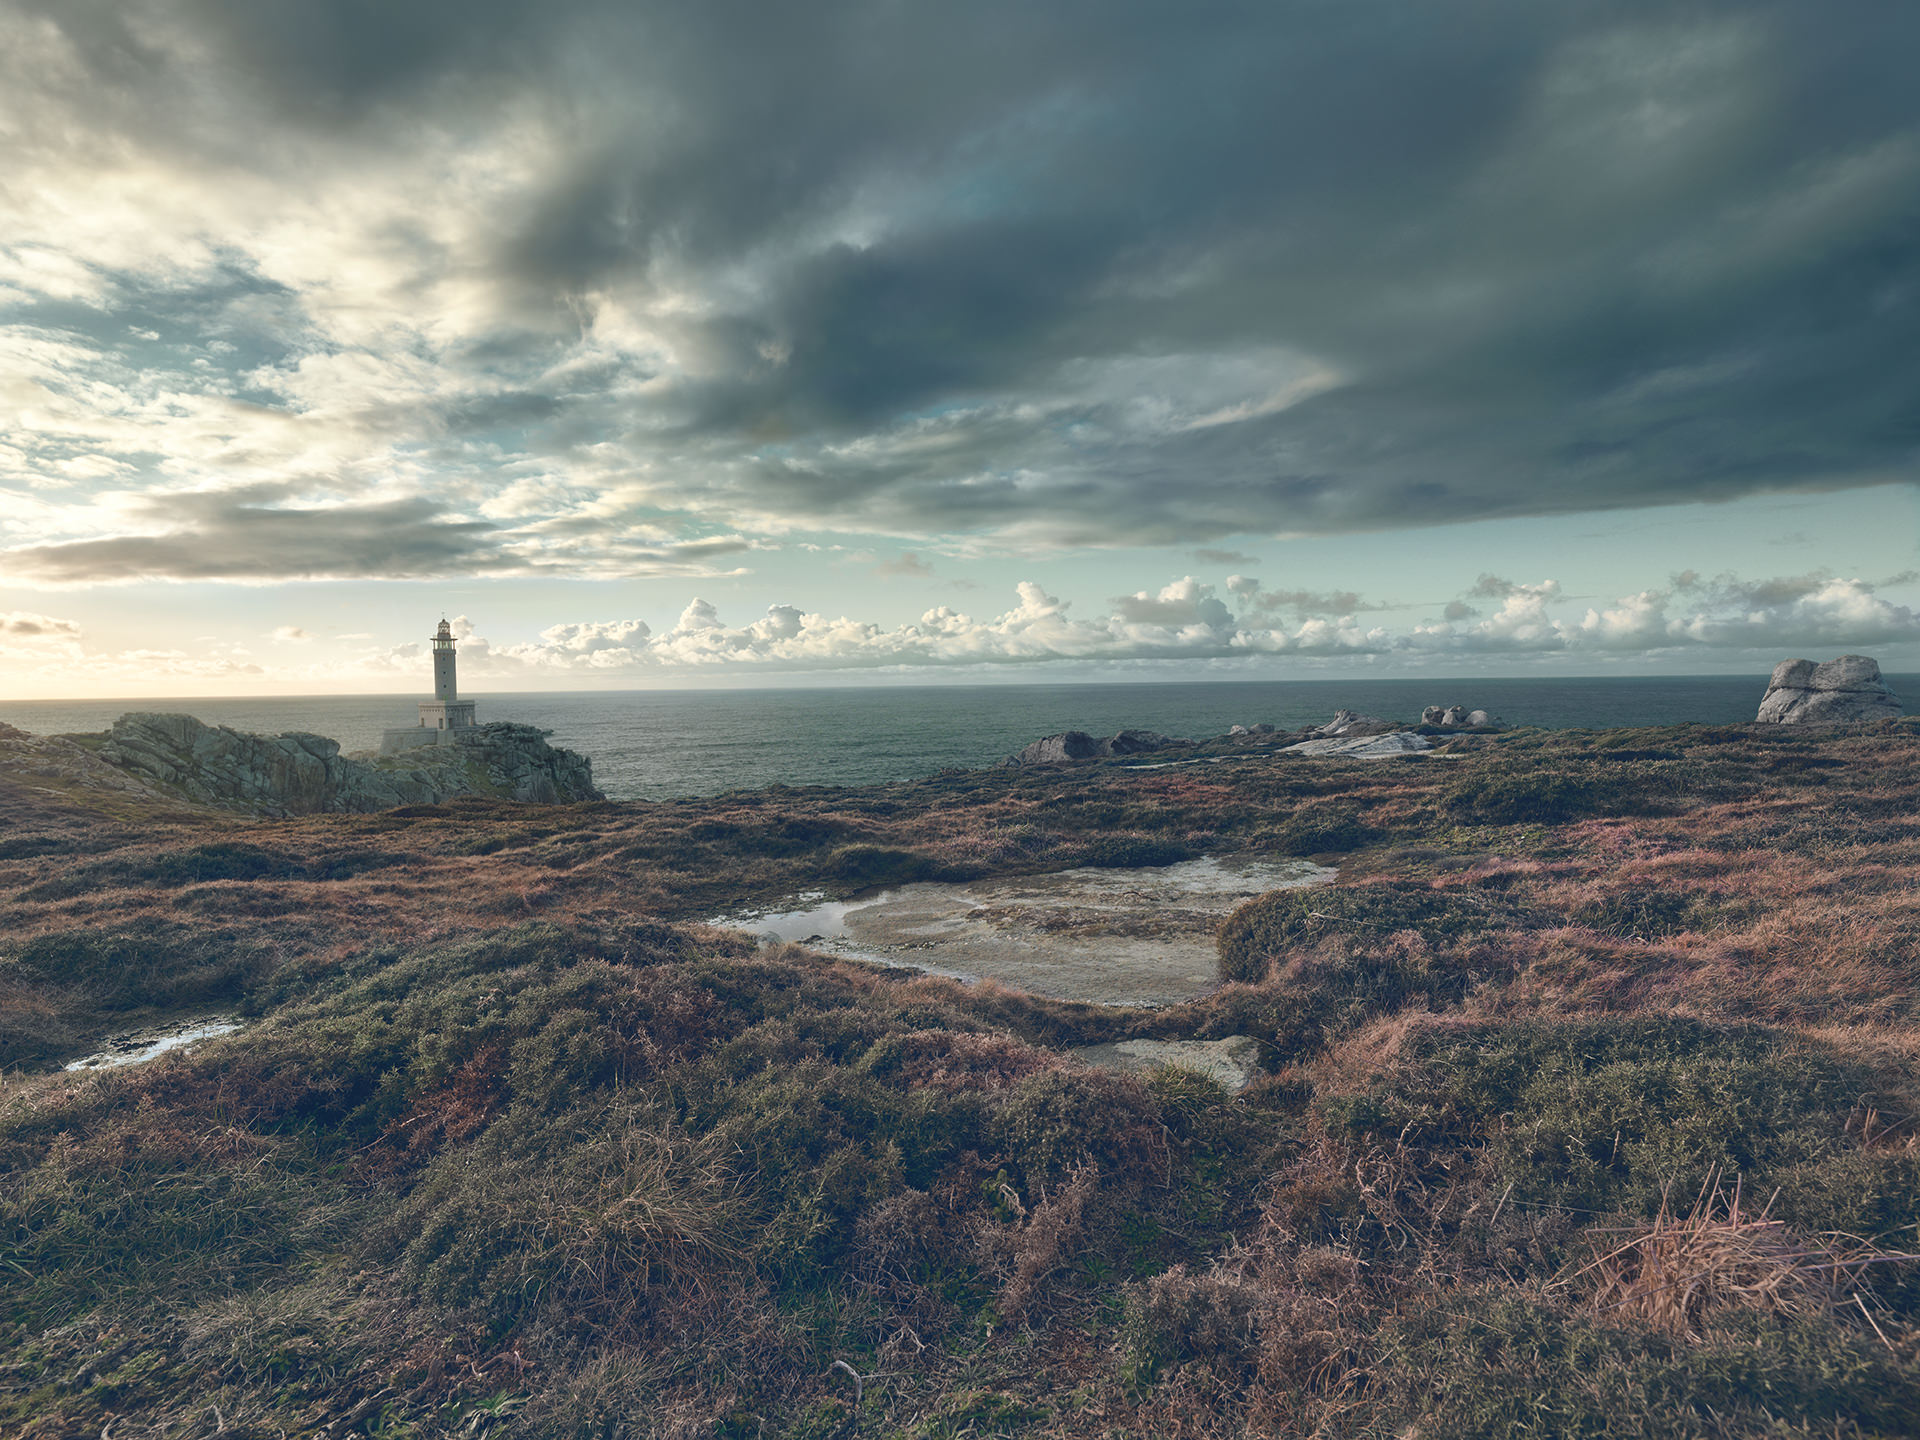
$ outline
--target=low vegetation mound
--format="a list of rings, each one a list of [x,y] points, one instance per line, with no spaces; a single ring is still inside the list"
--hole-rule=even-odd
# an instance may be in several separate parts
[[[889,1436],[1903,1436],[1920,1410],[1920,1011],[1920,774],[1913,728],[1817,738],[1732,728],[1474,737],[1470,756],[1408,765],[1285,757],[1255,746],[1188,768],[1018,768],[859,791],[777,791],[666,804],[533,807],[472,801],[268,822],[127,814],[17,799],[0,869],[0,1433],[18,1435]],[[875,885],[1311,845],[1343,857],[1339,884],[1258,898],[1222,925],[1218,992],[1177,1008],[1127,1012],[833,961],[701,923],[754,900]],[[1263,1071],[1235,1098],[1190,1071],[1113,1074],[1081,1063],[1076,1047],[1231,1034],[1257,1040]],[[111,1032],[218,1010],[245,1028],[140,1067],[66,1074],[58,1066]]]
[[[1460,886],[1439,887],[1423,882],[1377,881],[1365,884],[1275,892],[1242,905],[1225,921],[1219,934],[1220,976],[1224,981],[1261,982],[1288,960],[1333,941],[1364,949],[1375,948],[1403,931],[1417,936],[1431,948],[1442,948],[1477,933],[1517,927],[1525,918],[1519,906],[1503,894]]]

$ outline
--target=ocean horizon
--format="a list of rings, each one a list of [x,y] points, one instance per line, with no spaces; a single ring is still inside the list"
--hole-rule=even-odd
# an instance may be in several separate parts
[[[1410,721],[1429,703],[1485,708],[1512,725],[1562,729],[1751,721],[1766,687],[1766,676],[1718,676],[1256,681],[714,690],[476,693],[480,719],[520,721],[552,731],[552,743],[590,756],[598,784],[614,799],[663,799],[783,785],[860,785],[921,778],[946,769],[988,766],[1040,736],[1071,729],[1106,735],[1130,727],[1197,739],[1265,721],[1285,730],[1322,722],[1342,707]],[[0,721],[40,734],[98,732],[129,711],[181,712],[210,724],[259,733],[306,731],[336,739],[347,753],[374,748],[384,728],[411,723],[417,697],[403,695],[202,698],[0,702]],[[1889,675],[1886,682],[1902,697],[1920,697],[1920,675]]]

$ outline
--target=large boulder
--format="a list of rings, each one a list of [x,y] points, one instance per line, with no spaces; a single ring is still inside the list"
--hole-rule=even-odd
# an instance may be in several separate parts
[[[263,815],[280,816],[325,812],[372,812],[406,804],[437,803],[464,795],[481,795],[540,803],[603,799],[592,783],[590,760],[546,745],[546,732],[527,725],[496,723],[461,732],[454,745],[426,747],[383,761],[341,756],[337,741],[298,731],[268,737],[207,725],[188,715],[134,712],[120,717],[99,748],[99,758],[128,773],[198,803]]]
[[[1867,656],[1845,655],[1821,664],[1802,658],[1788,659],[1776,666],[1756,718],[1759,723],[1806,724],[1861,724],[1897,717],[1903,712],[1899,701],[1882,680],[1878,662]]]
[[[1128,728],[1103,740],[1079,731],[1064,732],[1037,740],[999,763],[1003,768],[1056,764],[1097,758],[1134,755],[1158,750],[1180,742],[1158,733]]]
[[[1484,709],[1468,709],[1462,706],[1451,706],[1429,705],[1422,711],[1421,724],[1438,728],[1468,728],[1473,729],[1504,728],[1504,722]]]

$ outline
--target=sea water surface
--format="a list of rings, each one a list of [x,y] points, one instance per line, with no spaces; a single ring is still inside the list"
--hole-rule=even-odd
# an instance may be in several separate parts
[[[1074,728],[1098,735],[1135,727],[1193,739],[1221,734],[1233,725],[1268,722],[1284,730],[1322,722],[1342,707],[1411,721],[1429,703],[1485,708],[1512,724],[1565,728],[1751,721],[1766,687],[1766,674],[1748,676],[1454,679],[1327,679],[1310,681],[946,686],[548,693],[474,693],[481,721],[516,720],[551,730],[553,743],[589,755],[600,787],[617,800],[693,796],[771,785],[856,785],[925,777],[946,768],[986,766],[1044,735]],[[377,746],[382,728],[412,723],[415,696],[359,696],[0,702],[0,721],[37,733],[99,732],[128,710],[185,712],[211,724],[264,733],[300,730],[331,736],[348,752]],[[1920,675],[1885,677],[1911,712],[1920,700]]]

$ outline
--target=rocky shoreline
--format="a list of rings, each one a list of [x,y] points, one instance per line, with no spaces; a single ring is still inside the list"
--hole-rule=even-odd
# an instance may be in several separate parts
[[[1424,707],[1417,722],[1404,722],[1342,708],[1324,725],[1285,732],[1266,722],[1233,725],[1221,739],[1265,743],[1280,752],[1373,759],[1418,754],[1432,750],[1434,738],[1495,734],[1511,727],[1487,709],[1435,704]],[[1817,725],[1864,725],[1901,717],[1901,702],[1883,681],[1878,661],[1866,656],[1844,655],[1823,663],[1795,658],[1776,666],[1754,721],[1760,724]],[[1044,766],[1196,748],[1211,742],[1128,728],[1104,739],[1076,730],[1042,737],[996,763],[998,768]]]
[[[1491,734],[1507,727],[1483,710],[1466,711],[1461,707],[1429,706],[1418,723],[1412,725],[1346,709],[1340,710],[1324,725],[1283,732],[1271,723],[1236,724],[1220,739],[1267,743],[1268,747],[1281,752],[1375,758],[1424,752],[1432,748],[1431,737],[1449,734]],[[1103,739],[1081,731],[1062,732],[1040,738],[997,763],[994,769],[1057,765],[1099,759],[1121,758],[1196,748],[1209,742],[1129,728]]]

